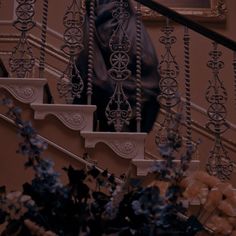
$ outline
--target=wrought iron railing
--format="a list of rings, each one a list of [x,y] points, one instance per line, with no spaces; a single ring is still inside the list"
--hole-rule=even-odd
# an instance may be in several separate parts
[[[182,15],[175,11],[159,3],[155,0],[133,0],[137,2],[138,2],[156,12],[157,12],[162,15],[167,17],[175,22],[187,27],[192,30],[226,47],[234,51],[236,51],[236,43],[235,41],[228,38],[198,23],[183,15]]]
[[[231,50],[234,56],[233,65],[234,78],[235,76],[235,60],[236,42],[195,22],[188,18],[164,6],[153,0],[134,0],[156,12],[184,26],[185,27],[184,42],[184,65],[185,69],[184,74],[185,79],[186,121],[186,125],[187,129],[186,134],[188,143],[191,143],[191,106],[190,77],[189,48],[190,38],[188,32],[188,28],[214,41],[213,42],[213,50],[209,52],[210,59],[207,65],[212,71],[212,79],[209,80],[209,85],[205,96],[209,104],[209,107],[207,113],[209,120],[206,126],[210,132],[214,133],[215,137],[215,141],[212,149],[209,155],[207,165],[207,171],[212,175],[218,176],[220,179],[225,180],[230,179],[235,164],[236,163],[229,158],[227,151],[222,143],[222,139],[221,135],[230,127],[226,120],[227,113],[226,104],[228,97],[223,81],[220,76],[220,71],[224,66],[224,62],[220,60],[222,53],[217,47],[217,44],[220,44]],[[160,86],[161,90],[160,101],[164,99],[169,102],[164,102],[163,107],[167,110],[165,119],[160,128],[156,141],[159,143],[165,141],[161,135],[164,129],[169,134],[171,115],[170,109],[171,105],[171,99],[177,99],[176,93],[177,83],[176,79],[178,68],[173,56],[171,53],[171,45],[177,40],[169,35],[174,29],[169,27],[164,29],[165,36],[161,37],[160,42],[165,44],[166,52],[162,57],[160,64],[160,71],[161,75]],[[163,71],[162,64],[163,62],[166,67]],[[168,61],[165,58],[167,55]]]
[[[79,71],[76,65],[76,58],[79,53],[84,49],[83,40],[83,26],[85,21],[83,1],[73,0],[66,12],[63,19],[63,24],[65,28],[64,36],[64,40],[65,44],[62,47],[63,52],[69,56],[69,61],[67,66],[57,85],[60,95],[64,97],[67,103],[73,103],[74,98],[80,98],[82,92],[84,88],[84,83],[81,76]]]
[[[142,55],[146,45],[142,45],[143,29],[141,18],[141,4],[162,15],[167,17],[166,25],[161,29],[163,34],[160,38],[160,42],[164,45],[164,52],[160,57],[159,69],[160,79],[159,85],[160,89],[159,102],[166,111],[166,115],[159,131],[156,136],[156,143],[166,142],[166,135],[171,131],[179,139],[178,127],[171,127],[173,119],[177,119],[172,109],[179,105],[181,99],[178,89],[178,77],[180,69],[172,50],[177,40],[174,34],[174,27],[169,23],[170,19],[184,26],[184,34],[183,38],[184,44],[184,64],[186,132],[187,144],[191,145],[192,139],[191,90],[190,46],[190,29],[214,41],[213,50],[209,52],[210,58],[207,66],[212,70],[212,78],[207,89],[206,98],[209,103],[208,113],[209,121],[206,125],[215,136],[215,143],[208,160],[207,169],[210,174],[215,175],[224,180],[230,178],[233,168],[233,163],[222,144],[221,135],[227,130],[228,126],[226,119],[227,112],[225,104],[227,96],[223,82],[220,77],[220,73],[223,63],[220,59],[221,53],[217,47],[218,43],[233,51],[234,56],[232,73],[234,73],[234,89],[236,95],[236,42],[199,24],[184,16],[152,0],[134,0],[138,3],[134,15],[136,24],[135,41],[131,41],[126,31],[126,20],[130,17],[128,0],[116,0],[105,3],[109,5],[112,3],[116,4],[111,12],[106,12],[106,17],[112,20],[114,27],[107,43],[107,57],[105,61],[107,69],[106,79],[110,80],[108,88],[113,90],[108,93],[106,103],[102,104],[104,113],[103,118],[119,132],[126,130],[134,116],[137,122],[137,132],[142,131],[143,85],[142,77],[143,67]],[[97,5],[95,0],[88,1],[84,0],[71,0],[69,6],[64,15],[63,22],[65,29],[62,50],[69,58],[68,64],[63,74],[57,83],[59,94],[65,98],[66,103],[73,103],[85,95],[88,97],[82,100],[90,104],[100,97],[93,98],[95,80],[99,75],[95,72],[96,60],[100,59],[96,57],[95,48],[98,39],[96,29]],[[27,40],[27,33],[34,25],[34,0],[26,0],[22,1],[16,0],[19,4],[16,10],[17,18],[13,25],[21,32],[18,43],[10,59],[10,66],[12,70],[19,77],[26,77],[32,69],[34,62],[30,46]],[[44,0],[42,23],[41,48],[39,70],[42,78],[44,69],[48,11],[48,0]],[[130,105],[129,95],[123,86],[128,80],[135,85],[135,104]],[[83,58],[87,64],[86,68],[78,67],[77,60],[81,54],[86,54]],[[134,61],[136,67],[133,72],[130,63]],[[135,80],[131,80],[131,73],[135,74]],[[135,57],[130,55],[135,51]]]
[[[24,0],[26,1],[17,0],[18,4],[18,5],[16,9],[16,14],[17,18],[14,22],[13,25],[19,32],[20,30],[20,35],[18,43],[14,49],[10,58],[9,62],[12,73],[16,73],[14,74],[19,78],[23,78],[29,76],[31,73],[35,63],[35,59],[32,52],[32,48],[28,41],[27,33],[35,26],[35,21],[34,23],[33,17],[35,13],[34,6],[34,4],[36,0]]]

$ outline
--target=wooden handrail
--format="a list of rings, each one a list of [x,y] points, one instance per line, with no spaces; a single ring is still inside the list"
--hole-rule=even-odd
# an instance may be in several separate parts
[[[156,12],[157,12],[162,15],[167,17],[172,20],[191,29],[196,32],[214,41],[215,42],[220,44],[234,51],[236,51],[236,42],[214,31],[209,29],[194,21],[185,16],[184,16],[173,10],[153,0],[136,0],[134,1],[138,2]]]

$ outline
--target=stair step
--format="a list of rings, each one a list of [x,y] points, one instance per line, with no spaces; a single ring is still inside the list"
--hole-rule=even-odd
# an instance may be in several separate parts
[[[83,105],[61,104],[42,104],[35,103],[31,104],[31,106],[34,110],[34,118],[39,120],[43,120],[48,114],[53,115],[59,119],[65,126],[72,130],[79,131],[91,131],[92,133],[93,127],[93,114],[96,109],[96,105]]]
[[[47,80],[46,79],[36,78],[0,78],[0,88],[4,88],[5,89],[15,98],[23,103],[29,104],[34,102],[37,103],[43,103],[43,98],[44,86],[47,82]]]
[[[119,156],[126,159],[132,159],[130,160],[137,159],[144,159],[144,153],[145,139],[147,135],[146,133],[139,133],[117,132],[93,132],[81,131],[81,136],[85,138],[85,148],[93,148],[97,145],[95,144],[100,143],[100,142],[105,144],[109,147]]]
[[[134,159],[132,160],[133,164],[137,167],[137,176],[146,176],[150,171],[151,173],[152,168],[157,164],[161,164],[164,160],[159,160],[141,159]],[[188,172],[191,171],[195,171],[199,169],[200,160],[192,160],[189,167]],[[180,163],[180,160],[173,160],[174,163]]]

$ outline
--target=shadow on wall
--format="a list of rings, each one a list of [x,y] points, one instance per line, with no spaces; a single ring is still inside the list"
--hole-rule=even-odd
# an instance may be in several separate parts
[[[3,62],[1,58],[0,59],[0,77],[8,77],[8,74],[9,76],[7,69],[6,71],[6,67],[5,67]]]

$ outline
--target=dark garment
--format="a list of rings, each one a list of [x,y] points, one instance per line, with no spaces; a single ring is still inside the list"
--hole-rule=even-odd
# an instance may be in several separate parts
[[[8,73],[6,69],[2,60],[1,59],[0,57],[0,77],[8,77]]]
[[[100,122],[100,130],[113,131],[113,129],[106,124],[105,110],[111,96],[113,95],[115,84],[113,80],[109,78],[108,71],[112,67],[110,61],[111,50],[109,44],[112,35],[118,24],[117,20],[113,18],[112,13],[115,8],[117,8],[114,1],[108,0],[96,0],[95,23],[95,40],[94,47],[95,51],[94,58],[94,70],[92,103],[97,105],[97,118]],[[141,41],[142,47],[142,77],[141,81],[142,85],[142,121],[141,126],[142,132],[148,132],[151,130],[157,114],[159,110],[159,105],[157,101],[157,97],[159,93],[158,82],[159,84],[159,76],[157,69],[158,63],[154,48],[148,35],[143,25],[142,26],[142,37]],[[129,39],[131,47],[129,53],[129,60],[128,68],[131,72],[131,77],[123,82],[123,89],[134,111],[135,107],[136,99],[136,18],[134,9],[130,4],[127,8],[130,16],[124,20],[123,27]],[[86,86],[88,54],[88,37],[88,18],[85,23],[85,36],[84,45],[85,47],[78,57],[77,61],[77,65]],[[135,131],[135,118],[132,118],[129,126],[123,129],[127,131]],[[82,102],[86,104],[86,87],[83,96]],[[78,103],[79,101],[75,99],[74,103]]]

